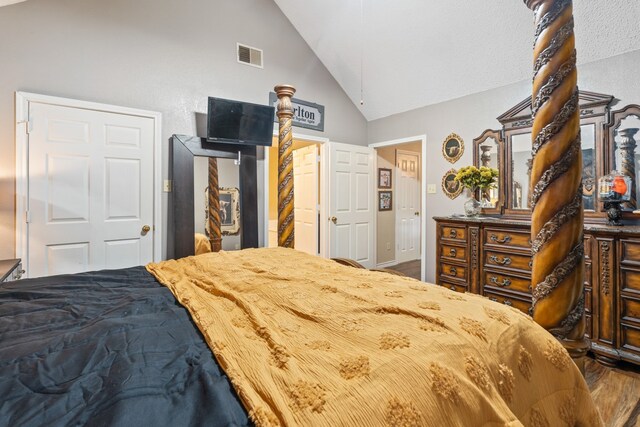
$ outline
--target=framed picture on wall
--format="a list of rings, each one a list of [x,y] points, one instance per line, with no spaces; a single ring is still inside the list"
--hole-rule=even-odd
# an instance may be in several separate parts
[[[382,188],[391,189],[392,187],[392,171],[391,169],[383,168],[378,168],[378,188]]]
[[[378,194],[379,201],[378,204],[378,210],[381,211],[388,211],[392,210],[392,191],[379,191]]]
[[[444,175],[442,179],[442,189],[444,194],[451,199],[457,198],[461,193],[463,189],[462,185],[454,179],[458,172],[454,169],[449,169]]]
[[[451,163],[455,163],[462,155],[464,151],[464,144],[463,140],[457,133],[452,133],[446,137],[443,143],[442,150],[443,155],[445,159]]]

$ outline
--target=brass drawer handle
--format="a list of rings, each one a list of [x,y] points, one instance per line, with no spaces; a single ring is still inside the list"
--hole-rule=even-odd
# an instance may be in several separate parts
[[[489,297],[489,301],[490,300],[494,302],[498,302],[497,298]]]
[[[505,287],[510,286],[511,282],[511,280],[507,278],[503,279],[503,281],[502,282],[498,282],[498,278],[495,276],[491,276],[489,280],[492,283],[496,285],[501,287]]]
[[[450,289],[453,291],[456,291],[456,287],[453,285],[451,287],[450,285]]]
[[[456,257],[457,255],[457,250],[455,248],[451,248],[449,252],[451,257]]]
[[[453,276],[457,276],[457,269],[454,267],[450,267],[449,272],[450,275]]]
[[[449,236],[451,238],[456,238],[457,236],[457,230],[455,229],[450,229]]]
[[[490,240],[496,243],[502,244],[509,243],[512,239],[513,238],[509,235],[505,235],[502,239],[499,239],[498,235],[492,233],[490,236]]]
[[[529,268],[532,268],[532,264],[533,262],[531,259],[528,264]]]
[[[489,257],[489,260],[496,264],[504,266],[506,265],[510,265],[512,261],[510,257],[504,257],[501,261],[497,256],[493,255]]]
[[[511,306],[513,305],[511,301],[507,299],[506,298],[503,302],[504,305]]]

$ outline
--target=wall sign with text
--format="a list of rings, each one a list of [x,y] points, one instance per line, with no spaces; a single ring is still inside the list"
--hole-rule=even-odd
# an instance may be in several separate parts
[[[301,100],[292,97],[292,102],[294,113],[292,120],[293,126],[296,126],[320,131],[324,131],[324,112],[325,106]],[[269,92],[269,104],[277,108],[277,95],[273,92]],[[275,122],[279,121],[275,115]]]

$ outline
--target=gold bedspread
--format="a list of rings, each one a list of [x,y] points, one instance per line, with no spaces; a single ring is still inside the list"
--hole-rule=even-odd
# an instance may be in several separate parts
[[[257,426],[498,426],[597,426],[602,425],[584,380],[564,349],[555,339],[521,312],[472,294],[461,294],[411,279],[342,266],[334,262],[282,247],[207,254],[148,265],[147,269],[166,285],[189,311]]]

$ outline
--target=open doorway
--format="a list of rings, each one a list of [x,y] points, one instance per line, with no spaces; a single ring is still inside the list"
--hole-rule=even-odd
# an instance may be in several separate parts
[[[425,227],[426,229],[425,212],[426,208],[424,195],[426,186],[424,182],[424,156],[426,136],[400,139],[371,145],[376,151],[377,175],[376,189],[378,206],[376,216],[376,263],[379,268],[388,268],[396,270],[416,279],[424,279]]]
[[[322,172],[321,158],[322,147],[321,142],[302,138],[294,138],[293,143],[294,178],[294,187],[295,249],[315,255],[322,254],[321,224],[320,217],[322,202],[321,192],[322,186],[321,172]],[[268,195],[268,236],[267,247],[278,247],[278,138],[274,136],[272,145],[268,151],[269,184]]]

